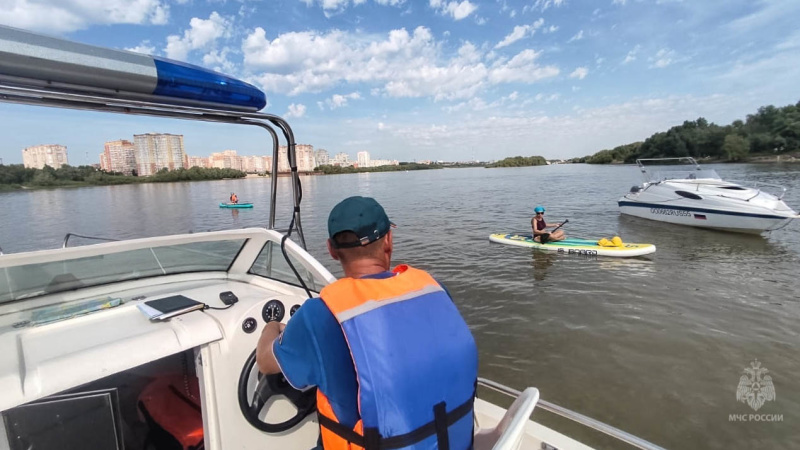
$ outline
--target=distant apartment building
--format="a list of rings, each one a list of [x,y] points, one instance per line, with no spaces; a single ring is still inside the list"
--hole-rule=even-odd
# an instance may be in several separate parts
[[[238,170],[243,170],[242,163],[242,157],[239,157],[236,150],[225,150],[222,152],[212,153],[209,157],[209,167],[220,168],[226,168]]]
[[[311,172],[317,165],[315,152],[312,145],[304,144],[296,144],[295,152],[297,167],[299,172]],[[279,146],[278,173],[286,173],[290,172],[290,167],[288,159],[288,151],[286,146]]]
[[[368,151],[362,151],[357,153],[357,161],[358,167],[371,167],[370,162],[370,155]]]
[[[99,167],[102,170],[108,170],[107,167],[110,167],[110,163],[108,159],[108,155],[104,152],[99,154],[99,158],[100,162]]]
[[[188,166],[189,168],[196,167],[205,168],[209,168],[209,161],[207,157],[189,156],[188,159],[189,161]]]
[[[67,150],[66,146],[54,144],[48,145],[41,145],[29,147],[22,150],[23,162],[25,168],[30,168],[43,169],[45,165],[52,167],[57,169],[64,165],[68,165]]]
[[[317,165],[315,152],[312,145],[302,144],[297,144],[296,147],[297,167],[299,172],[311,172]]]
[[[171,170],[185,168],[188,163],[188,159],[185,153],[183,135],[148,133],[134,136],[135,156],[138,176],[147,176],[152,175],[164,168]]]
[[[349,161],[349,155],[346,153],[342,152],[335,154],[333,161],[333,165],[344,166],[349,166],[353,164]]]
[[[132,175],[137,168],[135,154],[136,153],[134,144],[127,140],[118,140],[106,142],[104,146],[104,152],[101,157],[101,169],[106,171],[122,173],[126,175]]]
[[[330,164],[329,159],[329,154],[327,150],[323,149],[320,149],[315,152],[316,162],[317,165],[328,165]]]
[[[271,157],[257,156],[242,156],[242,170],[248,173],[263,173],[271,170],[271,163],[272,159]]]
[[[370,160],[370,167],[375,167],[391,165],[399,165],[399,161],[397,160],[396,160],[371,159],[373,160]]]

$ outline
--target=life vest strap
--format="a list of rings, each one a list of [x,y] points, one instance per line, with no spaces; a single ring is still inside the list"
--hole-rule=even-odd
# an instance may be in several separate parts
[[[366,450],[393,450],[411,446],[435,434],[439,443],[439,450],[447,450],[449,446],[449,438],[447,429],[469,413],[473,409],[474,403],[474,395],[465,402],[447,413],[444,401],[434,406],[435,419],[410,432],[400,435],[385,438],[381,437],[375,428],[364,428],[364,436],[357,433],[352,429],[318,412],[319,425],[326,428],[340,437],[353,444]]]

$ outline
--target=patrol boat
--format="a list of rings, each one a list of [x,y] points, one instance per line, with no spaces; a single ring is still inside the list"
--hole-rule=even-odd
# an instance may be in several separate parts
[[[800,216],[782,200],[787,190],[784,186],[767,183],[758,183],[753,186],[722,180],[714,169],[703,169],[692,157],[638,159],[637,164],[644,178],[643,184],[635,186],[617,202],[621,213],[648,219],[683,225],[737,232],[754,234],[781,229]]]
[[[217,449],[308,449],[316,446],[319,433],[314,390],[296,391],[280,375],[262,376],[254,368],[256,343],[266,322],[287,322],[298,308],[336,278],[306,251],[300,216],[302,191],[297,171],[294,134],[287,121],[259,110],[267,103],[264,93],[245,82],[194,66],[158,58],[75,43],[0,26],[0,100],[10,103],[254,126],[267,130],[273,153],[273,173],[277,173],[279,133],[287,144],[291,173],[293,213],[288,229],[276,230],[277,179],[273,176],[268,227],[188,234],[70,246],[71,233],[64,238],[64,248],[0,255],[0,412],[4,419],[0,431],[0,449],[154,448]],[[474,407],[476,449],[588,449],[586,445],[530,419],[534,410],[557,414],[642,449],[661,448],[640,438],[540,399],[535,386],[520,391],[481,377]],[[482,398],[491,389],[514,399],[507,410]]]

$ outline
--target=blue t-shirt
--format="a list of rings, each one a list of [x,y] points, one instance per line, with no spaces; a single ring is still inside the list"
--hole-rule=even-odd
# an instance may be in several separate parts
[[[299,389],[317,385],[326,395],[339,422],[352,428],[360,418],[357,405],[358,385],[354,365],[351,354],[340,325],[333,314],[320,298],[310,298],[296,312],[289,322],[280,338],[273,342],[273,353],[284,375],[291,385]],[[378,274],[370,275],[361,278],[383,279],[395,276],[394,272],[386,271]]]

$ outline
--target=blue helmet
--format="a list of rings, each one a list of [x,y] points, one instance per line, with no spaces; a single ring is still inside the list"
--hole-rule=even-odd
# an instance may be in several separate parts
[[[537,213],[541,213],[545,212],[545,208],[542,206],[537,206],[534,208],[534,212]]]

